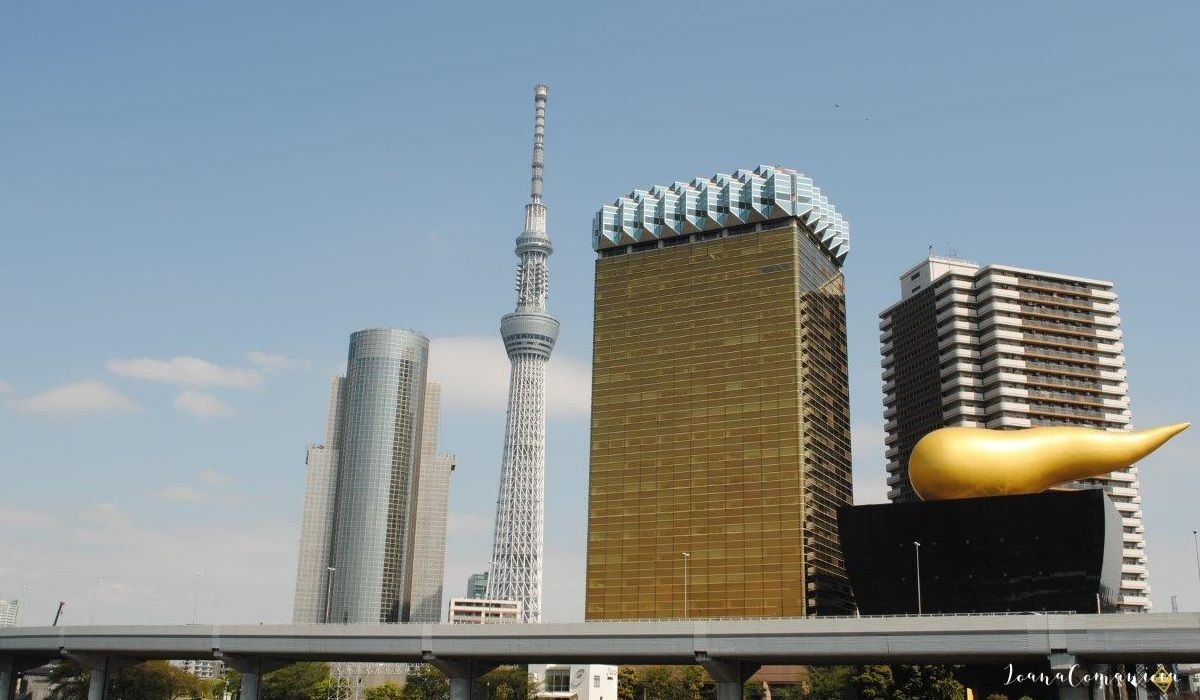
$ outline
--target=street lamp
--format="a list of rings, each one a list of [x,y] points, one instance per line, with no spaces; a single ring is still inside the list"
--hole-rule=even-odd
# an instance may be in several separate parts
[[[332,595],[333,581],[336,570],[336,567],[332,566],[327,566],[327,589],[326,602],[323,621],[327,624],[331,622],[330,615]]]
[[[98,593],[100,585],[104,580],[97,578],[94,581],[94,585],[92,605],[90,625],[95,625],[95,617],[98,598]]]
[[[1198,581],[1200,581],[1200,537],[1198,537],[1198,531],[1193,529],[1193,534],[1194,544],[1196,555],[1197,567]]]
[[[201,581],[204,576],[203,572],[194,572],[194,576],[196,580],[194,593],[192,621],[191,619],[192,624],[196,624],[197,620],[198,602],[200,593]]]
[[[920,549],[921,543],[918,541],[914,541],[916,568],[916,589],[917,597],[918,615],[923,614],[922,598],[921,591],[920,566]]]
[[[688,600],[688,565],[690,557],[690,552],[681,552],[683,560],[683,568],[684,572],[683,577],[684,607],[684,619],[689,619]]]

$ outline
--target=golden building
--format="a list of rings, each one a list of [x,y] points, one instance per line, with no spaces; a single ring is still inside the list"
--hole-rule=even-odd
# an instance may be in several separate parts
[[[848,247],[848,226],[806,177],[789,169],[766,167],[634,193],[601,210],[595,223],[596,274],[586,619],[606,619],[849,614],[853,609],[837,537],[836,508],[852,503],[843,263]]]

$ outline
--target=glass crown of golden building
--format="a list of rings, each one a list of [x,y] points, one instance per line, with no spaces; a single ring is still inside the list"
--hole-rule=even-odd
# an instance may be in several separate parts
[[[793,216],[800,218],[818,239],[821,246],[840,264],[848,255],[850,239],[849,225],[810,178],[795,170],[779,166],[761,165],[752,171],[739,169],[731,175],[719,173],[708,179],[696,178],[689,183],[681,182],[634,191],[601,208],[593,222],[593,248],[597,251],[615,247]]]

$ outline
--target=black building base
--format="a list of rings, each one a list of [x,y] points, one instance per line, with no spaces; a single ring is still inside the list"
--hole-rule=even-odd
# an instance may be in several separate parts
[[[846,568],[861,615],[918,613],[917,567],[919,554],[921,612],[928,614],[1041,611],[1115,612],[1121,576],[1122,542],[1121,518],[1110,500],[1100,488],[1029,495],[840,507],[838,521]]]

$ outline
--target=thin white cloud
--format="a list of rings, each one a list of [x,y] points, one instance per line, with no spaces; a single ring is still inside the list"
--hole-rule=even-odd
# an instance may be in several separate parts
[[[198,476],[199,480],[204,483],[216,486],[225,486],[231,484],[233,480],[231,476],[209,469],[200,472]]]
[[[246,359],[250,362],[264,371],[269,372],[294,369],[308,369],[311,365],[310,361],[290,358],[281,354],[270,353],[256,350],[247,353]]]
[[[134,400],[128,396],[100,381],[94,380],[86,380],[57,387],[36,395],[11,400],[8,405],[14,410],[24,413],[51,416],[86,414],[123,414],[138,411],[138,406]]]
[[[13,393],[14,389],[11,384],[6,382],[0,381],[0,394],[9,394]]]
[[[197,358],[182,356],[165,360],[150,358],[112,359],[106,363],[106,369],[119,376],[187,386],[206,386],[210,385],[252,388],[262,383],[263,375],[257,371],[234,367],[225,367]]]
[[[443,404],[448,408],[489,411],[504,411],[507,405],[510,365],[501,340],[497,337],[450,337],[433,339],[431,344],[429,377],[443,386]],[[547,412],[550,417],[566,417],[587,415],[590,410],[590,365],[566,356],[556,355],[549,360],[547,382]]]
[[[447,519],[447,527],[448,533],[457,536],[489,538],[491,534],[493,523],[491,516],[480,513],[469,513],[449,512]]]
[[[209,494],[194,488],[186,486],[169,486],[149,493],[154,499],[172,502],[193,503],[204,503],[209,501]]]
[[[131,527],[133,522],[120,508],[110,503],[95,503],[86,507],[81,514],[82,518],[94,525],[98,524],[108,528],[121,529]]]
[[[174,401],[175,407],[187,413],[204,418],[224,417],[233,415],[232,408],[215,396],[204,392],[189,389],[180,393]]]
[[[281,521],[236,522],[205,518],[182,524],[169,517],[161,521],[127,515],[110,503],[80,508],[77,504],[59,504],[54,508],[30,509],[0,504],[0,521],[12,523],[5,528],[7,547],[5,556],[21,562],[20,582],[30,586],[22,601],[27,624],[49,624],[59,600],[67,602],[60,624],[88,624],[93,618],[97,624],[177,624],[191,622],[195,597],[199,592],[196,618],[199,623],[273,623],[289,621],[295,570],[297,524]],[[194,573],[204,572],[199,581]]]

